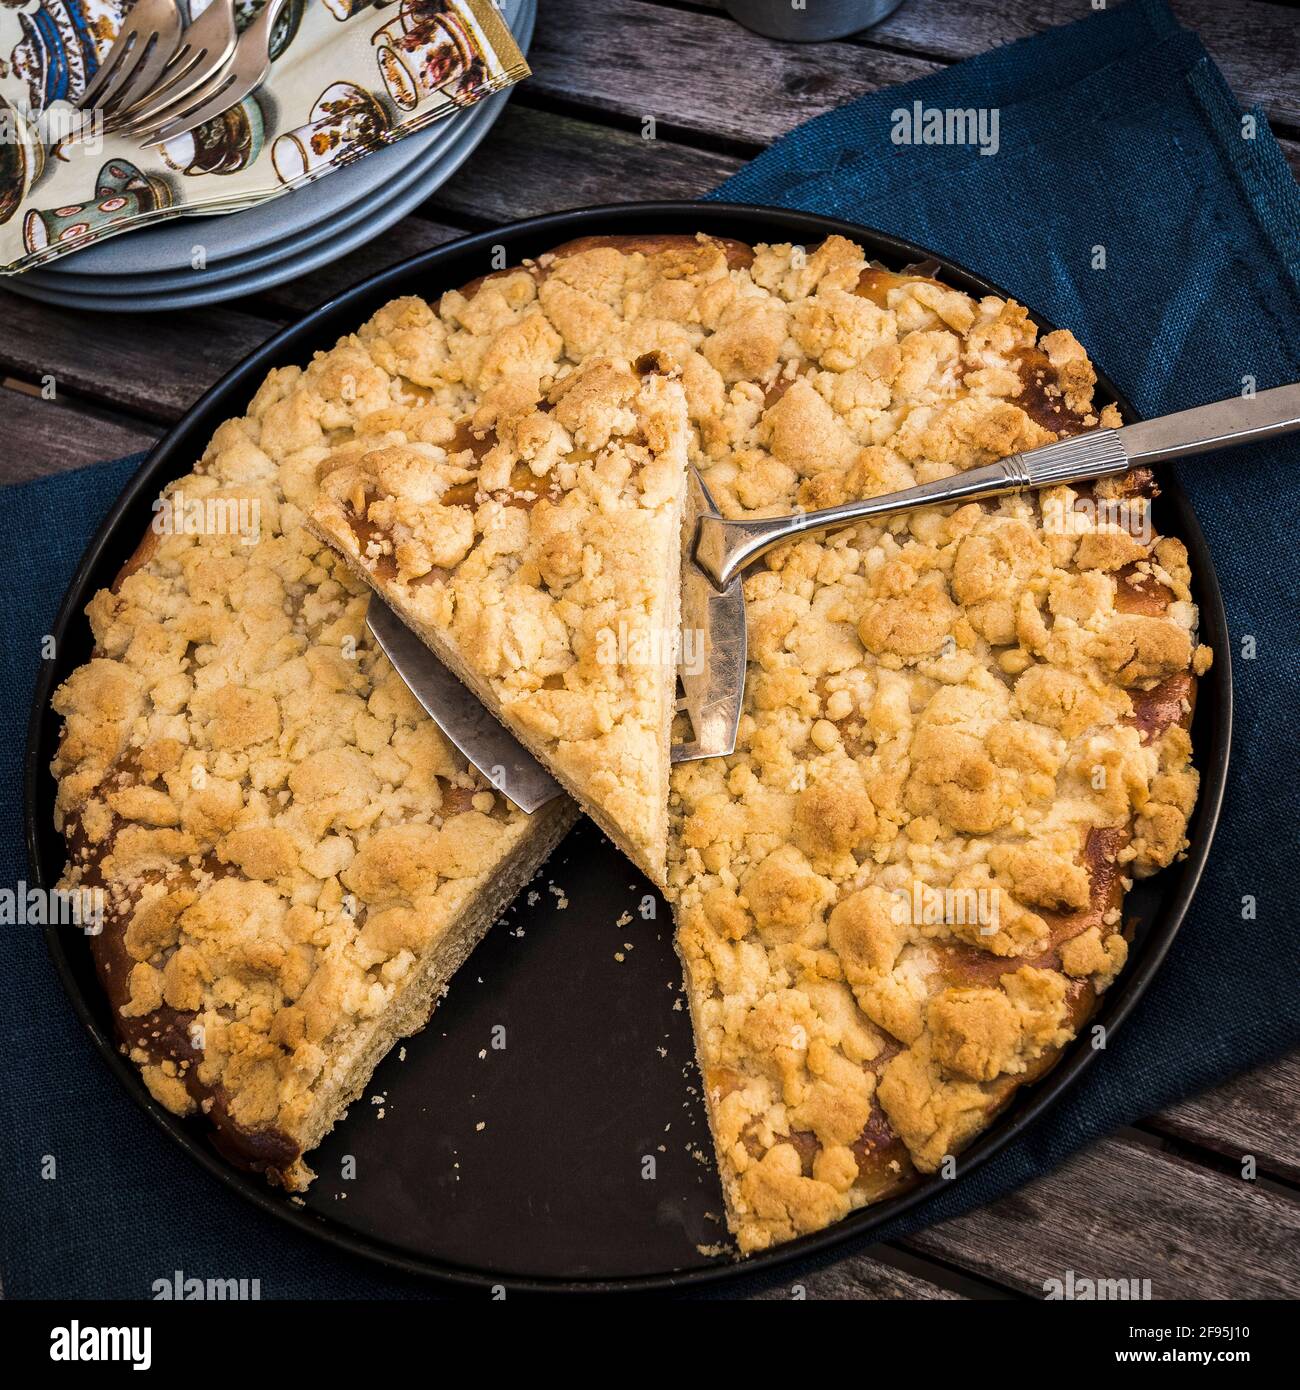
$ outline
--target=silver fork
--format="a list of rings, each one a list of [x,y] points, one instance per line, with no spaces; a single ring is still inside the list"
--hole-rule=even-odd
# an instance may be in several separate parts
[[[263,84],[271,70],[270,43],[275,24],[287,0],[268,0],[260,12],[239,36],[232,55],[217,71],[178,100],[146,103],[122,129],[124,133],[148,145],[158,144],[176,138],[226,111]]]
[[[206,9],[184,30],[178,47],[151,89],[139,92],[136,99],[124,105],[119,103],[106,123],[106,129],[110,131],[132,124],[148,112],[182,100],[222,69],[234,53],[238,37],[235,13],[235,0],[211,0]]]
[[[126,98],[140,98],[154,85],[180,44],[184,24],[177,0],[137,0],[125,18],[115,42],[76,103],[79,109],[98,108],[107,111],[121,104]]]

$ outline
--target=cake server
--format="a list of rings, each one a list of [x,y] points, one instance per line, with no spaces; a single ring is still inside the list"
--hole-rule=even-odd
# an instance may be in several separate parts
[[[541,765],[480,702],[473,692],[439,661],[418,636],[376,595],[371,593],[366,622],[376,642],[431,719],[478,771],[519,809],[529,814],[561,792],[560,784]]]
[[[1112,429],[1096,429],[945,478],[889,494],[806,513],[762,519],[724,519],[713,510],[699,513],[692,552],[695,563],[719,593],[726,592],[745,568],[773,548],[796,537],[924,506],[958,503],[1030,489],[1098,479],[1174,459],[1300,430],[1300,382]]]
[[[692,560],[686,545],[683,558],[681,586],[681,624],[678,655],[678,677],[683,692],[678,709],[690,722],[691,740],[674,742],[671,753],[673,763],[731,754],[734,750],[742,703],[747,650],[745,603],[742,584],[738,576],[719,589]],[[696,468],[689,468],[684,535],[690,538],[703,520],[718,521],[721,517]]]
[[[1115,429],[1096,429],[941,480],[832,508],[789,516],[753,519],[723,519],[696,469],[689,469],[684,531],[678,676],[682,692],[677,709],[690,723],[690,736],[673,742],[671,753],[673,763],[732,754],[742,711],[747,650],[742,570],[776,546],[801,536],[925,506],[957,503],[1029,489],[1098,479],[1177,458],[1300,430],[1300,382]],[[366,622],[379,645],[433,721],[488,781],[524,811],[531,812],[561,791],[559,784],[380,598],[372,594]]]

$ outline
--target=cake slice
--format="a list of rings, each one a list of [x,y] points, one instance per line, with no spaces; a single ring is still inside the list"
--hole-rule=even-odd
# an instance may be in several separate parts
[[[519,366],[466,404],[425,420],[423,432],[369,432],[337,446],[326,463],[311,522],[429,647],[553,773],[608,835],[657,883],[665,879],[670,728],[675,705],[681,534],[687,431],[684,393],[651,353],[636,361],[598,354],[542,377]],[[521,320],[524,341],[554,333],[544,317]]]
[[[223,1153],[293,1191],[305,1188],[313,1176],[305,1158],[361,1093],[375,1066],[397,1039],[422,1028],[451,976],[577,816],[572,803],[560,796],[530,818],[474,774],[421,709],[364,628],[368,591],[304,522],[321,448],[300,447],[310,420],[345,418],[350,406],[332,397],[340,359],[325,357],[308,374],[274,373],[245,418],[223,424],[195,473],[173,485],[141,547],[114,584],[89,604],[95,654],[56,691],[54,708],[66,721],[52,769],[59,782],[55,817],[70,847],[61,890],[92,894],[99,921],[91,947],[122,1043],[155,1098],[178,1115],[205,1114]]]

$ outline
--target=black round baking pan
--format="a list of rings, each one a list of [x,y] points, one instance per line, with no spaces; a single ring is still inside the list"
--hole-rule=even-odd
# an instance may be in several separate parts
[[[426,1030],[382,1062],[363,1097],[310,1159],[319,1177],[302,1199],[291,1199],[222,1160],[199,1124],[173,1116],[151,1099],[134,1067],[119,1052],[85,938],[66,928],[46,928],[49,951],[74,1008],[108,1066],[146,1112],[210,1174],[271,1215],[336,1246],[396,1268],[470,1286],[557,1291],[664,1289],[716,1281],[861,1243],[884,1223],[949,1185],[939,1176],[819,1232],[738,1263],[728,1249],[668,910],[649,885],[589,824],[581,823],[460,972]],[[905,240],[841,221],[787,210],[718,203],[660,202],[591,208],[533,218],[453,242],[373,276],[274,336],[205,395],[153,450],[107,516],[81,562],[52,629],[58,656],[40,669],[24,764],[27,836],[34,882],[51,887],[64,865],[64,844],[53,828],[51,762],[59,729],[48,705],[54,687],[90,655],[85,605],[135,550],[161,486],[190,470],[221,421],[241,414],[269,369],[306,362],[399,294],[429,297],[583,235],[705,232],[746,241],[812,244],[839,232],[890,267],[934,259],[949,282],[976,295],[1006,293],[963,268]],[[1185,859],[1129,894],[1125,915],[1136,922],[1129,964],[1093,1016],[1112,1036],[1139,1000],[1176,936],[1209,852],[1225,786],[1231,726],[1231,684],[1227,624],[1210,554],[1191,507],[1170,470],[1163,471],[1156,523],[1188,545],[1204,639],[1215,648],[1216,662],[1200,686],[1193,732],[1202,783]],[[961,1159],[963,1176],[1022,1132],[1099,1058],[1085,1031],[1047,1075],[1025,1088]],[[1098,394],[1138,417],[1103,376]]]

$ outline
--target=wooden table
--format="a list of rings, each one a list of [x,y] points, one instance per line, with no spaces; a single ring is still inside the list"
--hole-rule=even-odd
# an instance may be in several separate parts
[[[911,0],[863,39],[813,46],[778,45],[749,34],[723,15],[719,0],[542,0],[532,60],[535,69],[470,165],[413,215],[339,264],[251,299],[169,316],[112,316],[53,309],[0,291],[0,482],[14,481],[144,449],[207,387],[287,319],[378,269],[470,230],[544,211],[635,197],[689,197],[705,192],[790,127],[863,93],[933,72],[944,65],[1088,12],[1089,0]],[[1098,1142],[1051,1176],[990,1207],[802,1277],[813,1297],[1041,1297],[1045,1278],[1075,1275],[1152,1279],[1154,1297],[1300,1296],[1299,1053]],[[1262,106],[1300,174],[1300,12],[1274,3],[1173,0],[1181,21],[1196,28],[1244,104]],[[791,1297],[789,1280],[774,1286],[736,1287],[758,1297]],[[1243,1156],[1254,1155],[1258,1177],[1241,1177]],[[656,139],[641,138],[645,117],[655,118]]]

